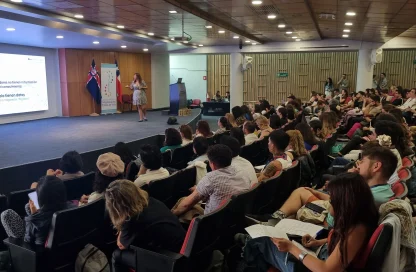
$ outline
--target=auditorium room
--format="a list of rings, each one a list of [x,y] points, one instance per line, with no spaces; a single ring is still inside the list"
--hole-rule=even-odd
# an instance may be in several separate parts
[[[0,272],[336,272],[351,271],[374,272],[416,272],[416,0],[1,0],[0,9]]]

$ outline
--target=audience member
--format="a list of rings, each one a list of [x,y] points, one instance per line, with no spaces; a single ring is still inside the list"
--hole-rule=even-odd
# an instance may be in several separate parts
[[[270,116],[269,123],[270,123],[270,127],[274,130],[282,128],[281,127],[281,120],[279,116],[279,115],[275,114],[277,115],[274,115]]]
[[[229,123],[226,117],[220,117],[217,124],[218,124],[218,130],[213,134],[220,134],[226,132],[224,131],[229,131],[232,127]]]
[[[106,203],[106,207],[114,227],[118,232],[117,244],[119,249],[114,251],[112,261],[112,271],[116,272],[127,271],[136,268],[136,254],[134,250],[129,249],[130,245],[146,248],[150,246],[167,250],[174,252],[179,252],[185,238],[185,232],[178,220],[168,209],[162,202],[151,197],[144,191],[139,188],[130,181],[126,180],[118,180],[111,183],[106,190],[105,195]]]
[[[299,131],[300,132],[302,136],[304,141],[304,145],[306,150],[309,151],[311,150],[313,146],[318,144],[318,141],[315,136],[313,132],[313,129],[306,123],[300,123],[296,125],[295,129]]]
[[[248,145],[258,140],[258,136],[255,133],[256,129],[256,125],[254,122],[248,121],[244,123],[243,127],[243,131],[245,135],[244,137],[245,139],[245,145]]]
[[[203,137],[196,137],[193,143],[193,150],[196,156],[196,158],[188,163],[188,168],[196,166],[196,172],[197,170],[196,177],[196,184],[198,184],[201,179],[207,174],[207,164],[204,162],[208,161],[207,151],[209,147],[209,143],[207,139]]]
[[[246,145],[245,144],[245,138],[244,133],[242,129],[238,127],[237,127],[230,129],[230,136],[238,140],[239,144],[242,146]]]
[[[209,147],[207,154],[209,159],[209,164],[213,172],[208,173],[198,184],[192,194],[182,200],[172,212],[176,215],[181,215],[188,211],[201,200],[206,200],[205,214],[215,211],[220,205],[222,201],[234,195],[247,191],[250,187],[250,180],[244,171],[238,171],[235,167],[231,166],[233,156],[230,148],[222,144],[218,144]]]
[[[287,146],[286,151],[291,153],[293,158],[295,159],[300,156],[304,156],[304,155],[308,154],[304,144],[304,140],[300,131],[296,130],[288,130],[286,133],[288,134],[290,138],[289,145]]]
[[[213,135],[213,134],[209,126],[208,122],[203,120],[199,120],[197,123],[196,128],[196,136],[194,137],[199,137],[201,136],[206,138],[208,137],[212,137]]]
[[[242,126],[246,120],[246,117],[245,119],[244,114],[240,106],[236,106],[234,107],[233,107],[231,111],[232,111],[232,115],[234,116],[235,121],[237,125],[238,126]]]
[[[160,148],[160,150],[162,153],[168,150],[173,150],[182,146],[182,138],[178,130],[177,130],[173,128],[169,128],[165,130],[165,138],[164,147]]]
[[[147,184],[151,181],[168,177],[170,173],[166,169],[162,167],[162,153],[157,147],[152,145],[147,144],[142,146],[139,154],[142,162],[137,178],[134,182],[135,185],[139,187],[144,186],[142,185]]]
[[[242,105],[241,108],[242,114],[243,112],[244,118],[248,121],[253,121],[253,116],[248,106],[246,105]]]
[[[287,125],[285,124],[288,122],[287,115],[287,109],[283,107],[279,107],[281,108],[278,108],[277,114],[280,118],[281,126]]]
[[[55,170],[51,169],[48,169],[46,175],[51,176],[55,176],[61,179],[62,180],[67,180],[72,179],[83,176],[84,174],[81,170],[83,166],[83,162],[81,157],[79,153],[76,151],[70,151],[66,153],[65,153],[61,159],[59,163],[59,169]],[[35,183],[33,183],[33,186],[36,186]]]
[[[123,142],[119,142],[115,145],[114,150],[114,154],[118,155],[120,157],[124,164],[125,165],[124,169],[124,173],[129,163],[136,160],[137,158],[138,157],[134,156],[132,152],[128,146]]]
[[[322,140],[326,140],[328,138],[334,133],[336,132],[337,123],[337,119],[336,115],[331,114],[331,112],[324,112],[319,116],[319,120],[320,120],[322,124],[322,128],[320,132],[319,136]]]
[[[192,128],[188,125],[182,125],[179,127],[179,131],[182,139],[182,146],[188,145],[188,144],[192,143],[193,139],[193,135]]]
[[[229,124],[233,127],[237,127],[237,125],[235,121],[234,116],[230,113],[226,113],[225,116],[227,119]]]
[[[322,122],[318,119],[316,120],[311,120],[309,123],[310,128],[311,126],[311,130],[314,135],[315,138],[317,142],[321,141],[320,137],[322,128]]]
[[[269,136],[269,134],[274,130],[269,126],[269,122],[267,118],[263,116],[260,116],[260,117],[256,119],[256,124],[260,131],[260,133],[259,138],[262,139],[265,137]]]

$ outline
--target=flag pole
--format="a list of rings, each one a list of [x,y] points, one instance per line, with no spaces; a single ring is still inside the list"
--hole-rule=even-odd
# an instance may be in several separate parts
[[[88,116],[96,117],[100,115],[95,112],[95,103],[96,105],[95,100],[93,97],[93,113],[92,113]]]

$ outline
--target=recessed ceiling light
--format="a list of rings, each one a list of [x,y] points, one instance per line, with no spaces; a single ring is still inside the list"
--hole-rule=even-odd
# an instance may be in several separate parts
[[[202,47],[203,45],[204,44],[199,44],[199,47]]]
[[[346,34],[345,34],[343,35],[342,36],[342,37],[347,38],[350,36]]]
[[[292,39],[297,39],[298,37],[297,36],[293,36]]]
[[[352,22],[346,22],[345,25],[350,26],[354,25],[353,24]]]
[[[273,14],[271,14],[266,17],[269,19],[275,19],[277,16]]]
[[[143,51],[147,52],[148,50],[148,48],[144,48]]]
[[[210,25],[206,25],[208,26],[204,26],[208,29],[212,28],[212,26]]]
[[[11,31],[9,32],[14,31],[15,31],[15,28],[13,28],[9,27],[11,28],[6,28],[6,31]]]
[[[354,12],[350,11],[345,14],[348,16],[354,16],[357,14]]]
[[[121,45],[121,48],[127,48],[127,46],[125,45]]]
[[[64,37],[65,36],[59,35],[55,37],[58,39],[63,39]]]
[[[296,39],[297,42],[302,40],[300,39]]]
[[[233,36],[234,39],[238,39],[240,37],[236,35],[237,36]]]
[[[21,0],[11,0],[11,2],[20,3],[23,1]]]
[[[169,12],[169,13],[174,14],[178,13],[176,12],[178,11],[172,10],[170,11]]]
[[[154,36],[154,33],[150,32],[147,34],[150,36]]]
[[[244,41],[247,43],[251,43],[251,41],[249,40]]]
[[[258,0],[253,0],[252,3],[254,5],[258,5],[262,4],[262,1]]]
[[[188,44],[190,42],[188,41],[183,41],[183,43]]]
[[[124,26],[122,25],[117,25],[117,28],[122,29],[124,29]]]
[[[252,45],[256,45],[258,43],[253,42]]]
[[[287,26],[284,24],[280,24],[279,23],[278,28],[285,28]]]
[[[99,44],[99,41],[93,41],[93,44]]]
[[[343,32],[345,32],[349,33],[351,31],[348,29],[344,29]]]
[[[286,34],[292,34],[294,32],[290,31],[287,31]]]
[[[77,18],[81,19],[85,17],[84,16],[80,14],[75,14],[74,17]]]
[[[222,34],[226,32],[224,30],[220,30],[219,29],[218,33]]]

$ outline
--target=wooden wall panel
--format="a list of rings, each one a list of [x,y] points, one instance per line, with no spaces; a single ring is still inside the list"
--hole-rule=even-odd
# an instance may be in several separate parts
[[[225,96],[227,91],[229,91],[230,81],[230,54],[214,54],[207,56],[207,90],[211,98],[216,95],[216,91],[220,91],[221,96]]]
[[[416,64],[414,64],[414,60],[416,60],[416,49],[396,49],[392,50],[383,50],[383,56],[381,64],[376,64],[374,68],[374,73],[379,79],[379,75],[384,72],[387,77],[389,86],[391,85],[395,85],[410,89],[416,87]]]
[[[151,54],[141,54],[121,52],[113,52],[93,50],[60,49],[60,52],[65,52],[65,63],[61,62],[60,65],[66,65],[66,91],[68,102],[68,109],[64,112],[65,116],[77,116],[88,115],[94,112],[94,104],[91,96],[85,87],[92,59],[95,60],[97,70],[100,72],[102,63],[115,63],[115,59],[117,59],[121,73],[122,89],[123,94],[131,94],[130,89],[123,87],[130,84],[134,73],[139,72],[148,85],[149,88],[147,92],[148,102],[148,107],[151,107],[152,100],[151,93]],[[100,105],[95,105],[95,112],[100,113],[101,109]],[[121,104],[117,107],[121,110]],[[61,85],[64,83],[61,79]],[[68,115],[65,114],[68,111]]]
[[[252,69],[244,72],[244,101],[256,101],[260,99],[266,99],[273,104],[280,104],[289,94],[293,94],[297,97],[303,100],[309,99],[311,91],[323,92],[325,82],[327,77],[331,77],[335,84],[344,72],[350,80],[350,90],[355,91],[357,67],[358,56],[358,52],[294,52],[292,53],[274,53],[244,54],[253,57]],[[277,77],[276,73],[288,73],[288,77]]]

